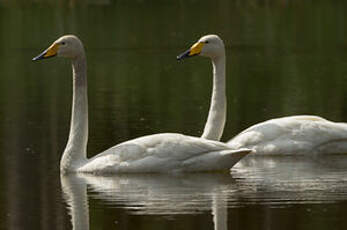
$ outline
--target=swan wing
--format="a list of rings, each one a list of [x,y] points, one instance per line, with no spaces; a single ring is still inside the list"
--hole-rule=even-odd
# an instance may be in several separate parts
[[[206,171],[230,168],[244,156],[253,150],[248,149],[234,150],[229,145],[219,142],[178,134],[167,133],[165,134],[159,134],[141,137],[133,140],[124,142],[113,147],[90,159],[91,160],[78,171],[89,172],[129,173],[146,172],[162,172],[185,171]]]
[[[302,154],[309,151],[318,153],[323,152],[335,153],[346,152],[347,150],[347,124],[334,122],[325,119],[317,116],[300,115],[302,116],[292,116],[274,119],[263,122],[250,127],[239,134],[227,142],[233,148],[254,148],[258,154]]]

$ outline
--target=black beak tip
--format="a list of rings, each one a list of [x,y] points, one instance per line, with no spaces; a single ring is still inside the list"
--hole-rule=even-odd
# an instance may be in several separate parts
[[[44,54],[41,54],[37,56],[33,58],[32,57],[32,61],[36,61],[44,58]]]
[[[47,52],[45,51],[35,57],[31,59],[33,60],[31,61],[35,61],[47,58],[46,56],[45,58],[45,56]],[[51,55],[50,57],[52,57]]]
[[[190,54],[190,50],[188,50],[183,53],[177,56],[176,59],[179,61],[186,58],[190,57],[189,52]]]

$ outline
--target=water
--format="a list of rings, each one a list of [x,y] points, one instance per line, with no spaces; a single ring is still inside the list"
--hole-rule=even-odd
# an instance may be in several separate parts
[[[154,228],[185,225],[184,229],[200,228],[205,229],[251,229],[260,227],[269,228],[293,229],[293,224],[298,229],[327,227],[331,223],[337,224],[344,219],[344,211],[346,207],[347,189],[347,182],[345,177],[347,162],[346,158],[336,156],[336,161],[340,162],[340,168],[332,167],[324,163],[304,159],[296,160],[289,157],[285,158],[258,158],[255,162],[249,161],[233,169],[231,175],[219,174],[160,175],[122,175],[110,177],[99,177],[88,175],[71,175],[62,177],[62,189],[72,217],[72,222],[75,229],[88,229],[90,224],[91,229],[98,228],[99,223],[93,226],[92,221],[87,221],[90,216],[89,211],[111,213],[102,217],[101,223],[118,228],[134,228],[145,229],[148,225]],[[135,220],[141,220],[141,224]]]
[[[73,224],[92,229],[161,229],[165,228],[186,229],[245,229],[325,229],[332,226],[337,229],[344,229],[347,192],[345,176],[347,172],[344,157],[313,159],[290,158],[250,159],[232,170],[230,175],[215,174],[174,176],[159,175],[120,176],[112,178],[100,178],[88,177],[60,179],[59,160],[66,143],[69,127],[71,99],[71,68],[68,61],[57,58],[34,63],[30,59],[38,54],[59,36],[68,33],[77,34],[85,44],[88,61],[90,128],[88,155],[92,156],[119,142],[148,134],[164,132],[177,132],[200,136],[207,116],[212,81],[210,62],[203,58],[194,58],[178,63],[174,58],[205,33],[217,33],[222,37],[227,46],[227,71],[228,121],[222,140],[226,141],[246,127],[270,118],[298,114],[314,114],[338,121],[346,121],[347,81],[346,30],[345,19],[346,3],[342,1],[226,1],[91,1],[16,1],[0,0],[0,208],[0,229],[71,229]],[[77,197],[78,213],[74,215],[73,197]]]

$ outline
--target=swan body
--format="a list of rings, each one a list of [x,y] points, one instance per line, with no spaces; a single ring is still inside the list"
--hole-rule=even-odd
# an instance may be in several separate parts
[[[303,155],[307,153],[347,153],[347,123],[340,123],[327,120],[318,116],[306,115],[297,115],[268,120],[252,126],[243,131],[227,142],[232,148],[254,148],[258,155],[290,155],[292,154]]]
[[[255,125],[245,130],[232,139],[227,142],[233,149],[244,148],[251,148],[255,150],[257,154],[253,155],[271,154],[305,154],[306,152],[323,153],[347,153],[347,123],[336,123],[317,116],[301,115],[299,116],[292,116],[269,120]],[[224,128],[226,116],[225,75],[225,50],[223,41],[216,35],[205,35],[188,50],[176,58],[180,60],[188,57],[199,56],[205,56],[211,59],[213,67],[213,88],[210,108],[208,117],[202,137],[203,138],[213,140],[220,140]]]
[[[147,173],[154,172],[184,172],[211,171],[228,170],[244,156],[252,150],[246,149],[233,150],[228,145],[218,142],[205,140],[200,138],[187,136],[186,135],[171,133],[164,133],[152,135],[142,137],[119,144],[107,150],[88,160],[83,166],[78,168],[76,171],[98,173],[98,172],[113,173],[132,173],[143,172]]]
[[[55,41],[49,48],[33,59],[34,61],[55,56],[65,57],[71,60],[73,72],[73,94],[70,130],[68,141],[60,162],[60,166],[61,172],[80,172],[101,174],[106,173],[117,173],[168,172],[197,171],[211,171],[228,170],[244,156],[251,152],[251,149],[240,149],[234,150],[229,145],[215,141],[178,134],[168,133],[151,135],[142,137],[119,144],[87,160],[86,154],[88,138],[88,110],[86,60],[83,44],[75,35],[66,35]]]

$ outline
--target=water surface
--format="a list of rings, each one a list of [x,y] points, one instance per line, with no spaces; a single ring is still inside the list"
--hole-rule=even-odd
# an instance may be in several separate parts
[[[92,156],[117,143],[143,135],[164,132],[178,132],[196,136],[201,135],[208,111],[212,80],[209,60],[197,57],[178,63],[174,57],[186,49],[202,35],[209,33],[219,34],[226,43],[228,116],[223,141],[227,140],[249,126],[267,119],[296,114],[314,114],[338,121],[347,121],[347,86],[346,25],[345,14],[347,7],[345,1],[231,1],[227,0],[213,1],[107,1],[84,1],[0,0],[0,206],[0,229],[71,229],[75,219],[71,220],[73,206],[71,197],[77,196],[82,212],[81,229],[104,229],[211,229],[215,227],[233,229],[325,229],[332,226],[342,230],[347,223],[343,213],[346,208],[346,197],[344,157],[322,159],[278,158],[249,160],[233,170],[230,175],[197,175],[181,176],[155,175],[119,176],[112,178],[96,178],[92,177],[67,179],[67,189],[59,173],[59,160],[66,143],[69,127],[71,100],[71,67],[68,61],[57,58],[34,63],[30,60],[61,35],[71,33],[78,35],[84,43],[88,60],[90,131],[88,155]]]

